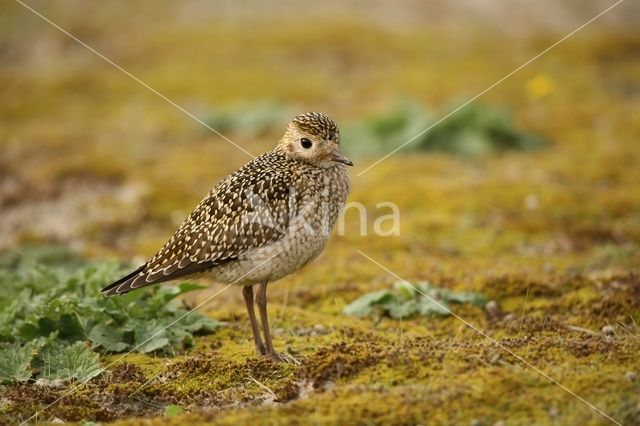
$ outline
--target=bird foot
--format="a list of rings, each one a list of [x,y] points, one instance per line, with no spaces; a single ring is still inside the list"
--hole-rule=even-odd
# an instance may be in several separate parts
[[[282,362],[294,365],[301,365],[300,361],[292,356],[288,354],[284,353],[280,353],[273,351],[270,353],[268,353],[264,356],[266,356],[274,362],[278,363]]]

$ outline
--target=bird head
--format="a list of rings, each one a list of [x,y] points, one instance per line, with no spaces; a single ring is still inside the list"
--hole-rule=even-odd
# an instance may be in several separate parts
[[[323,168],[330,168],[340,164],[352,166],[352,162],[340,152],[340,136],[338,127],[332,119],[322,113],[312,112],[296,116],[288,125],[284,135],[278,145],[290,156],[298,160]]]

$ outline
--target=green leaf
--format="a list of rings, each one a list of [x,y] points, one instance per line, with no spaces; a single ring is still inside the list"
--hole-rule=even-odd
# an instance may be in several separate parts
[[[61,343],[55,342],[43,349],[39,357],[39,373],[38,377],[49,380],[63,379],[64,380],[74,380],[86,381],[98,375],[102,372],[99,362],[98,354],[92,351],[82,342],[77,342],[72,345],[66,346]]]
[[[188,282],[183,282],[176,286],[166,287],[158,287],[158,289],[148,301],[145,305],[146,310],[151,313],[158,312],[156,311],[171,313],[181,308],[181,305],[176,303],[169,303],[174,299],[186,293],[207,288],[208,287]]]
[[[420,289],[424,291],[424,289],[421,289],[420,286],[412,285],[404,281],[399,281],[394,284],[394,289],[397,290],[396,293],[401,299],[406,300],[414,298],[418,292],[416,288]]]
[[[169,345],[172,347],[189,347],[193,346],[193,335],[189,332],[179,327],[171,327],[167,329],[167,333],[166,335],[169,341]]]
[[[418,315],[429,317],[451,315],[449,303],[468,303],[483,307],[487,299],[481,294],[470,292],[456,292],[449,289],[432,287],[428,282],[409,283],[402,281],[394,284],[394,290],[382,290],[369,293],[360,297],[346,307],[343,312],[349,315],[368,316],[375,318],[386,316],[396,319],[403,319]]]
[[[112,325],[96,324],[91,330],[88,336],[89,340],[94,344],[94,347],[102,347],[105,351],[116,352],[121,352],[127,350],[130,346],[130,344],[124,342],[124,333]]]
[[[438,304],[432,299],[422,296],[418,305],[417,313],[423,316],[448,316],[452,314],[447,303],[442,300],[438,300]]]
[[[59,322],[59,329],[60,337],[72,341],[81,340],[85,340],[85,335],[84,330],[77,315],[73,314],[65,314],[60,317]]]
[[[138,352],[145,353],[156,351],[164,347],[169,346],[170,342],[166,326],[158,325],[156,320],[152,320],[148,321],[141,321],[137,322],[134,329],[135,337],[135,342],[134,342]]]
[[[30,365],[33,357],[33,347],[30,345],[26,345],[22,346],[18,344],[13,344],[0,349],[0,383],[9,383],[12,381],[23,382],[29,380],[32,374]]]
[[[181,318],[177,324],[181,327],[190,332],[209,331],[213,331],[217,329],[226,325],[226,323],[194,312]]]
[[[164,415],[167,417],[174,417],[184,412],[183,408],[178,405],[170,404],[172,405],[168,405],[165,409]]]
[[[387,290],[382,290],[363,295],[344,308],[343,312],[348,315],[359,316],[361,317],[370,315],[376,312],[375,306],[384,304],[386,302],[395,300],[393,293]]]
[[[408,139],[415,139],[405,152],[416,150],[444,152],[465,157],[478,157],[509,150],[529,150],[542,147],[545,143],[541,138],[519,129],[513,123],[512,115],[504,108],[473,103],[461,109],[457,113],[428,132],[420,132],[427,125],[434,122],[433,115],[417,102],[405,101],[398,104],[395,109],[386,114],[368,118],[349,125],[344,130],[344,139],[352,141],[347,147],[351,154],[373,154],[387,152]]]
[[[408,318],[414,315],[419,312],[419,303],[415,300],[412,300],[401,303],[399,301],[391,302],[386,305],[386,310],[389,316],[395,319],[401,319]]]
[[[140,345],[136,350],[142,352],[165,350],[171,353],[193,345],[193,333],[213,331],[225,324],[195,312],[191,313],[170,326],[168,330],[163,329],[188,311],[176,298],[188,292],[200,290],[206,287],[187,282],[170,287],[155,287],[112,298],[105,298],[100,295],[100,288],[127,273],[114,263],[87,263],[63,250],[48,248],[41,251],[27,250],[0,255],[0,329],[0,350],[7,352],[1,361],[4,373],[2,380],[9,381],[25,380],[32,376],[31,371],[39,372],[41,377],[56,377],[70,380],[91,376],[89,355],[96,356],[92,351],[121,352]],[[25,353],[28,342],[49,342],[43,351],[41,344],[27,363]],[[72,357],[77,356],[80,370],[73,368]],[[91,349],[84,346],[90,342]]]
[[[467,303],[482,307],[487,303],[487,298],[483,295],[478,293],[472,292],[454,292],[450,290],[444,289],[440,291],[439,297],[443,299],[453,303],[457,303],[462,304]]]

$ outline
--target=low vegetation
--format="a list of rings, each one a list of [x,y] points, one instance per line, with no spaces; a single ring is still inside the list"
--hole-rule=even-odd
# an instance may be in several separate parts
[[[394,290],[381,290],[365,294],[344,308],[344,313],[361,317],[368,316],[378,319],[385,315],[395,319],[409,318],[416,315],[429,316],[446,316],[451,315],[450,303],[471,303],[481,308],[485,307],[486,299],[481,294],[470,292],[457,292],[446,289],[438,289],[425,282],[417,283],[399,282],[394,285]]]
[[[185,283],[172,287],[157,287],[147,292],[134,292],[119,298],[103,298],[98,295],[101,287],[119,277],[125,270],[112,263],[90,264],[62,248],[45,247],[5,253],[0,260],[0,286],[4,290],[0,296],[0,381],[5,383],[24,382],[34,379],[55,380],[59,379],[85,381],[101,373],[98,353],[133,351],[144,353],[159,351],[181,351],[193,344],[194,333],[213,331],[222,324],[198,313],[187,315],[187,308],[174,299],[182,294],[203,288],[197,285]]]
[[[436,126],[436,120],[455,108],[455,106],[447,108],[444,112],[437,115],[427,111],[420,103],[406,101],[401,103],[386,115],[379,115],[348,124],[345,129],[344,139],[352,142],[346,148],[356,155],[385,154],[410,141],[403,149],[402,154],[409,154],[419,151],[448,153],[468,158],[488,155],[508,151],[530,150],[543,147],[546,143],[538,136],[516,128],[508,109],[475,103],[468,105]]]

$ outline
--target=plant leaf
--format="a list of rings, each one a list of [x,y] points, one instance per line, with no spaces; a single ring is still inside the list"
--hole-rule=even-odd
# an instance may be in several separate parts
[[[135,337],[135,344],[137,352],[146,353],[156,351],[170,344],[170,342],[167,329],[163,326],[159,326],[156,320],[149,321],[138,321],[134,329]]]
[[[380,305],[388,301],[394,301],[394,296],[392,292],[387,290],[382,290],[363,295],[347,306],[343,311],[345,314],[362,317],[372,315],[376,310],[374,305]]]
[[[167,417],[172,417],[176,416],[180,414],[184,411],[183,408],[178,405],[170,404],[165,408],[164,415]]]
[[[456,292],[449,289],[432,287],[429,282],[408,283],[403,281],[395,282],[393,290],[382,290],[364,294],[343,309],[345,314],[363,317],[368,316],[376,318],[388,316],[395,319],[402,319],[417,315],[430,317],[451,315],[449,303],[467,303],[483,307],[487,299],[479,293],[467,292]]]
[[[92,342],[94,347],[102,347],[105,351],[116,352],[121,352],[128,349],[130,345],[124,341],[124,333],[112,325],[100,324],[96,324],[91,330],[87,338]]]
[[[71,345],[66,346],[58,342],[54,342],[43,349],[39,357],[40,361],[39,366],[39,373],[38,377],[48,380],[55,380],[57,379],[86,381],[98,375],[102,372],[99,362],[98,354],[92,351],[82,342],[77,342]]]
[[[213,331],[224,324],[195,311],[177,321],[167,330],[154,334],[188,312],[176,298],[186,293],[206,288],[197,284],[184,282],[172,287],[156,287],[123,295],[116,298],[102,298],[100,288],[121,276],[124,272],[118,265],[111,263],[87,263],[63,250],[48,248],[44,250],[27,250],[0,255],[0,329],[0,349],[2,353],[2,381],[29,380],[34,370],[43,378],[75,379],[91,376],[88,354],[97,355],[90,350],[106,352],[121,352],[139,345],[138,352],[150,352],[158,350],[180,350],[193,344],[193,333]],[[48,342],[42,351],[43,343],[27,357],[27,344],[34,341]],[[74,355],[87,365],[76,372],[70,363]],[[91,342],[91,350],[84,345]],[[75,352],[66,347],[75,348]]]
[[[33,357],[33,348],[29,345],[19,346],[21,345],[15,343],[0,349],[0,383],[9,383],[13,381],[22,382],[29,380],[32,374],[31,369],[31,361]]]

